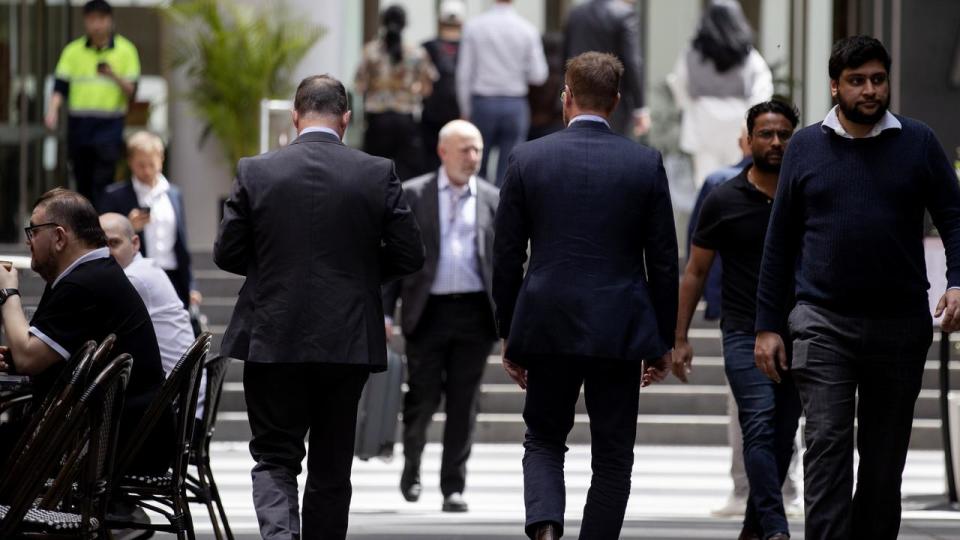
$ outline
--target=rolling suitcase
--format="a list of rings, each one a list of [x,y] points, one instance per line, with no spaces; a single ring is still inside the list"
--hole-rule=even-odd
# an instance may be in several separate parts
[[[398,421],[401,405],[401,388],[403,381],[403,356],[387,347],[387,371],[371,374],[363,390],[358,407],[355,446],[355,455],[362,460],[367,460],[373,457],[389,460],[393,457],[393,449],[397,433]]]

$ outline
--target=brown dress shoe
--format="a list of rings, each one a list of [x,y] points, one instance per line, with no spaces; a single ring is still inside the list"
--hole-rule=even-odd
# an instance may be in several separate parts
[[[560,538],[559,529],[557,525],[553,523],[543,523],[536,529],[536,533],[534,537],[535,540],[557,540]]]

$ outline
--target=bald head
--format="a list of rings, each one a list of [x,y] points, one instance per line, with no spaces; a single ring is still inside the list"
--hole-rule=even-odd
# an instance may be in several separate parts
[[[107,237],[107,244],[111,253],[121,267],[126,268],[134,259],[140,248],[140,240],[128,218],[118,213],[104,213],[99,218],[100,224]]]
[[[475,125],[465,120],[454,120],[444,125],[439,132],[438,152],[442,165],[451,183],[458,186],[465,185],[471,177],[477,173],[479,169],[483,152],[483,143],[481,134]]]

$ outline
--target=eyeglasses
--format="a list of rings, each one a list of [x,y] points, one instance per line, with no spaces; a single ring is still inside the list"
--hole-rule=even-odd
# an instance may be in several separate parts
[[[32,241],[34,234],[36,230],[44,227],[53,226],[60,226],[58,223],[52,222],[45,223],[24,227],[25,236],[28,241]]]

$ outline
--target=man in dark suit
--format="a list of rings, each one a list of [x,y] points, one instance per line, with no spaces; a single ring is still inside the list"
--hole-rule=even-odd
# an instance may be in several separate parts
[[[568,61],[562,100],[567,129],[517,147],[510,159],[495,220],[494,275],[493,286],[498,330],[505,343],[503,361],[506,371],[527,393],[523,415],[527,428],[523,461],[527,535],[537,539],[555,539],[562,534],[565,499],[563,468],[566,437],[574,424],[575,406],[583,386],[591,433],[593,478],[584,510],[580,538],[618,539],[629,494],[640,387],[663,379],[667,372],[677,315],[678,253],[667,180],[659,153],[612,132],[606,121],[618,102],[623,65],[611,54],[588,52]],[[529,264],[524,277],[528,241],[531,247]]]
[[[253,497],[263,539],[301,539],[297,481],[305,451],[303,438],[310,432],[307,481],[304,495],[302,539],[345,539],[351,493],[350,479],[358,400],[369,373],[386,369],[386,354],[380,286],[388,281],[420,269],[424,256],[419,230],[406,202],[392,162],[343,146],[341,139],[351,117],[343,84],[326,74],[305,78],[297,89],[293,122],[300,136],[288,146],[266,154],[240,160],[236,180],[225,208],[214,250],[214,261],[225,271],[247,276],[222,345],[223,354],[246,361],[243,385],[252,435],[250,450],[256,463],[252,471]]]
[[[608,119],[613,130],[624,135],[642,135],[649,129],[650,117],[644,102],[643,77],[639,18],[634,0],[590,0],[571,9],[568,15],[564,34],[565,58],[569,59],[587,51],[605,52],[617,56],[624,65],[623,88],[622,99]]]
[[[487,358],[497,337],[493,318],[492,279],[493,219],[499,199],[497,188],[476,176],[483,150],[481,134],[472,123],[454,119],[440,130],[437,150],[442,164],[438,171],[404,182],[404,192],[422,232],[426,251],[426,261],[421,271],[387,287],[384,298],[388,337],[392,332],[392,316],[398,297],[402,300],[401,324],[406,341],[408,385],[403,411],[405,464],[400,484],[403,495],[410,503],[418,500],[422,490],[419,475],[427,428],[443,393],[446,402],[440,485],[444,499],[442,509],[449,512],[468,511],[462,496],[465,486],[466,462],[470,454],[478,391]]]

